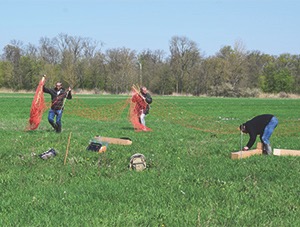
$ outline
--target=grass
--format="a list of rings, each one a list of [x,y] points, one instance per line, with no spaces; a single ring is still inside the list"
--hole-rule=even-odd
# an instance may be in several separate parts
[[[241,139],[244,144],[249,140],[246,134],[241,138],[237,126],[258,114],[267,113],[275,114],[279,120],[279,124],[271,138],[273,148],[299,149],[300,104],[298,99],[246,99],[179,97],[163,97],[155,96],[150,113],[146,118],[147,126],[152,128],[152,132],[135,132],[127,118],[127,109],[120,111],[120,107],[126,100],[128,96],[117,96],[75,95],[73,100],[67,101],[63,121],[63,133],[57,134],[53,131],[47,121],[47,112],[44,113],[42,121],[38,129],[34,131],[25,131],[28,119],[33,95],[27,94],[0,94],[1,115],[0,126],[1,147],[0,154],[0,185],[1,189],[0,214],[0,226],[7,226],[300,226],[300,192],[299,187],[300,157],[276,156],[255,156],[240,160],[230,160],[230,153],[241,148]],[[108,137],[129,137],[134,142],[129,146],[124,146],[109,144],[106,152],[101,154],[85,151],[90,139],[97,135]],[[128,170],[129,158],[135,153],[142,153],[146,156],[148,168],[141,173]],[[58,152],[57,156],[48,160],[41,160],[38,155],[52,147]],[[71,141],[66,165],[64,165],[64,158],[70,133]]]

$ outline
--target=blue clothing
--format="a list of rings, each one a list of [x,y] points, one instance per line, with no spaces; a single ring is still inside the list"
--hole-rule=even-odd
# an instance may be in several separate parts
[[[270,145],[270,141],[269,140],[275,128],[277,127],[278,123],[278,119],[274,116],[273,116],[270,121],[267,125],[264,130],[264,132],[262,136],[262,140],[264,144],[266,144]]]
[[[48,120],[51,125],[54,124],[54,119],[56,115],[56,125],[61,128],[61,120],[63,112],[63,109],[57,110],[50,109],[48,115]]]

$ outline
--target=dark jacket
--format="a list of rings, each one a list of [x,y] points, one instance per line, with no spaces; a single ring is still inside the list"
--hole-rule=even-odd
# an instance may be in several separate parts
[[[265,127],[266,127],[274,115],[268,114],[264,114],[262,115],[257,116],[250,120],[245,123],[244,123],[246,130],[250,137],[248,142],[246,146],[250,149],[253,145],[255,142],[257,135],[260,135],[260,139],[263,144],[262,137]]]
[[[152,98],[150,94],[148,93],[145,94],[143,93],[140,94],[144,97],[147,104],[145,111],[144,109],[144,113],[145,115],[149,114],[150,106],[149,104],[153,103],[152,102]]]
[[[48,93],[51,95],[52,105],[51,104],[51,109],[55,110],[59,110],[63,108],[64,106],[64,100],[65,98],[70,99],[72,99],[72,96],[71,91],[66,92],[64,88],[59,89],[59,90],[56,88],[53,89],[47,88],[44,85],[43,89],[43,92]]]

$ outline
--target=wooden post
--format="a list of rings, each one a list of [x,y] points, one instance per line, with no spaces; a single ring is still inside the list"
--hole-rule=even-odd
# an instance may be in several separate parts
[[[70,142],[72,132],[70,132],[68,140],[68,142],[65,155],[64,162],[64,166],[66,163],[66,162],[68,154]]]
[[[253,150],[244,151],[232,152],[231,155],[231,159],[240,159],[249,157],[253,155],[262,155],[263,150],[262,145],[262,143],[260,142],[257,143],[257,148]]]
[[[274,148],[273,155],[280,156],[300,156],[300,150],[296,150],[280,149],[275,149]]]

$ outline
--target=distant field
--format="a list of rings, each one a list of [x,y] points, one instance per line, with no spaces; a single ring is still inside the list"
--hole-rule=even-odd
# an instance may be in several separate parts
[[[0,136],[1,140],[0,157],[0,184],[1,190],[0,226],[300,226],[300,157],[274,156],[255,156],[240,160],[230,160],[231,152],[239,150],[248,140],[247,134],[242,137],[236,127],[258,114],[269,113],[275,114],[279,120],[279,124],[271,138],[272,148],[300,149],[300,101],[296,99],[282,99],[175,97],[167,97],[155,96],[150,113],[146,118],[147,126],[151,128],[152,132],[135,132],[128,120],[128,106],[126,102],[129,96],[105,95],[74,95],[73,100],[67,100],[63,120],[63,133],[57,134],[53,131],[47,121],[47,110],[44,114],[42,121],[38,129],[34,131],[24,131],[27,125],[33,94],[1,93],[0,98]],[[134,142],[129,146],[109,144],[106,153],[100,154],[86,151],[87,144],[96,135],[107,137],[129,137]],[[144,172],[135,172],[128,169],[130,156],[139,152],[146,156],[148,167]],[[53,147],[59,154],[50,160],[41,160],[38,155]],[[64,159],[70,137],[69,155],[65,166]],[[49,95],[45,95],[46,101],[50,101]]]

